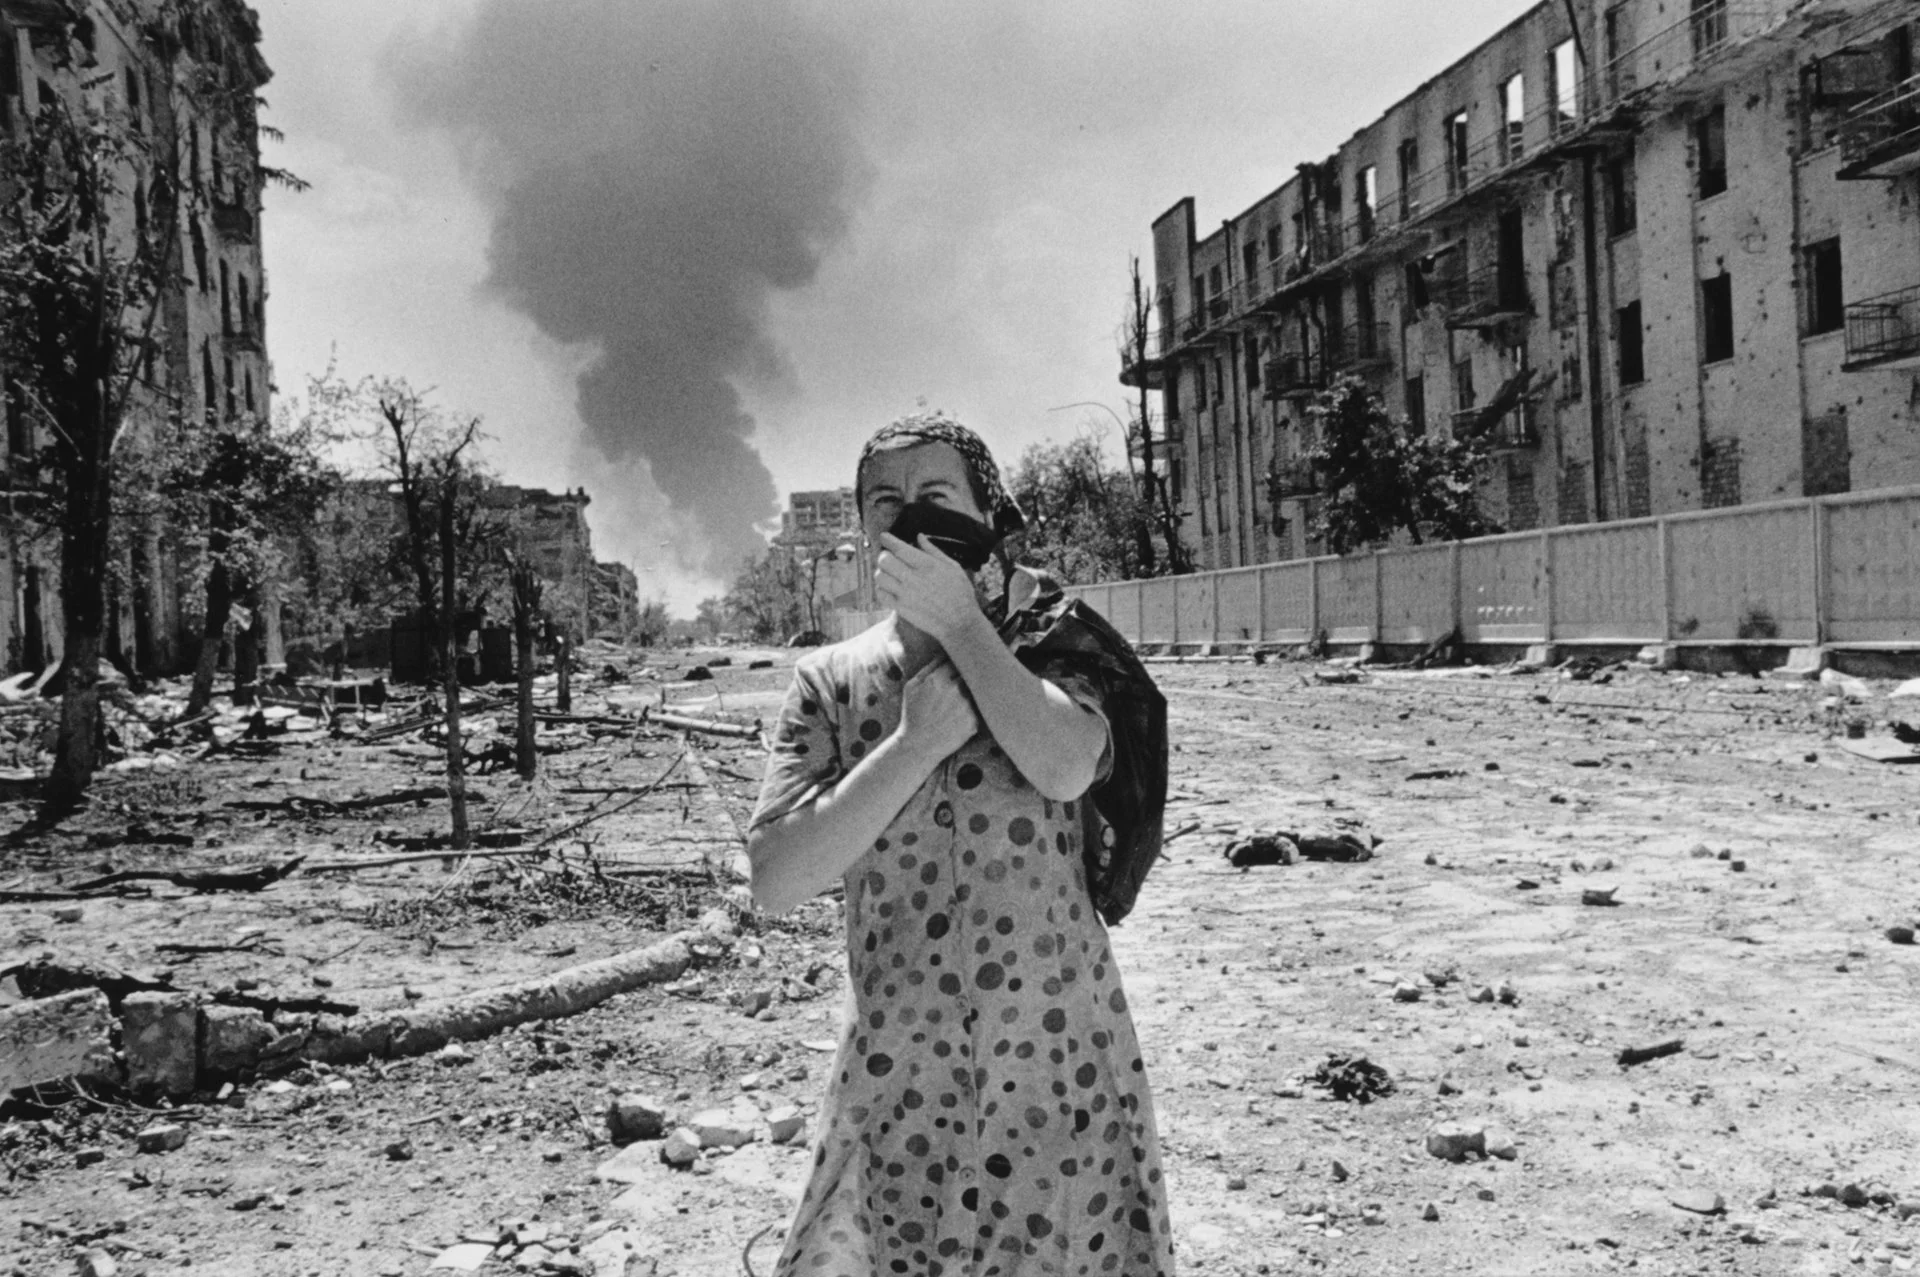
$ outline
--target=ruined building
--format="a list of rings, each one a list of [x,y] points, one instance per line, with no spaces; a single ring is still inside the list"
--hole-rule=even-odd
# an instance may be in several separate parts
[[[258,15],[240,0],[0,0],[0,133],[17,137],[31,113],[54,100],[97,107],[124,123],[138,142],[114,223],[145,227],[151,193],[164,180],[178,195],[178,271],[158,306],[156,325],[166,355],[153,370],[129,433],[136,447],[143,428],[177,412],[223,423],[267,413],[270,378],[264,343],[266,289],[260,244],[260,186],[256,93],[272,74],[259,53]],[[37,445],[34,429],[10,379],[5,397],[8,501],[0,541],[0,627],[7,667],[38,666],[59,655],[58,547],[19,495]],[[135,529],[111,602],[109,649],[145,670],[175,670],[191,659],[195,639],[186,629],[179,570],[156,526]]]
[[[1484,509],[1510,529],[1625,518],[1920,482],[1920,83],[1914,57],[1920,12],[1910,0],[1545,0],[1266,197],[1202,236],[1189,198],[1154,223],[1156,330],[1143,358],[1128,352],[1122,381],[1162,392],[1168,462],[1200,566],[1219,568],[1306,555],[1318,477],[1302,462],[1313,426],[1304,409],[1334,375],[1358,375],[1417,431],[1489,430],[1499,449],[1482,489]]]

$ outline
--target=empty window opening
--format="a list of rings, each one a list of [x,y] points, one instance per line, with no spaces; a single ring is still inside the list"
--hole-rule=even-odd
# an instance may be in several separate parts
[[[1695,119],[1693,127],[1698,199],[1707,199],[1724,192],[1728,185],[1728,175],[1724,105],[1717,105]]]
[[[1463,412],[1473,409],[1477,403],[1474,381],[1472,359],[1468,357],[1457,360],[1453,366],[1453,374],[1456,409]]]
[[[1254,279],[1258,271],[1260,244],[1257,237],[1250,236],[1242,247],[1244,278],[1250,282]]]
[[[1720,276],[1700,281],[1702,344],[1702,363],[1712,363],[1731,359],[1734,354],[1734,328],[1731,293],[1731,276],[1723,272]]]
[[[1836,236],[1808,245],[1804,250],[1804,295],[1806,299],[1806,332],[1810,335],[1837,331],[1845,326],[1845,307],[1842,283],[1842,264],[1840,240]]]
[[[1641,317],[1641,304],[1637,299],[1616,311],[1616,333],[1619,381],[1623,386],[1639,384],[1645,380],[1644,345],[1644,333]]]
[[[1400,214],[1403,219],[1415,215],[1419,210],[1420,205],[1417,188],[1419,173],[1420,158],[1418,140],[1410,138],[1402,141],[1398,149],[1397,161],[1399,185],[1398,201]]]
[[[1610,230],[1615,237],[1623,235],[1637,228],[1637,197],[1636,156],[1630,145],[1627,150],[1608,158],[1606,169]]]
[[[1728,0],[1691,0],[1690,21],[1693,50],[1696,57],[1712,52],[1727,40],[1728,32]]]
[[[1361,240],[1371,238],[1374,228],[1378,194],[1376,165],[1366,165],[1357,172],[1355,182],[1355,200],[1357,221]]]
[[[1424,374],[1417,374],[1406,379],[1404,383],[1405,410],[1410,433],[1416,436],[1424,434],[1426,429],[1426,414],[1424,386]]]
[[[1524,158],[1525,150],[1525,96],[1523,75],[1516,74],[1500,85],[1499,92],[1503,123],[1502,140],[1502,158],[1508,163]]]
[[[1580,117],[1580,87],[1579,64],[1575,43],[1570,39],[1554,47],[1551,52],[1549,65],[1554,127],[1556,131],[1574,124]]]
[[[1445,137],[1449,193],[1457,192],[1466,188],[1468,177],[1468,113],[1463,110],[1451,115],[1446,122]]]

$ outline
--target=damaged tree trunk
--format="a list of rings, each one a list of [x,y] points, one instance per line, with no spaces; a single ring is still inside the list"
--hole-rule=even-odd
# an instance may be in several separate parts
[[[237,627],[234,648],[234,704],[251,705],[256,702],[264,636],[264,626],[260,612],[261,595],[257,582],[248,581],[237,590],[247,615],[246,624]]]
[[[441,486],[440,503],[441,594],[439,612],[439,637],[446,702],[446,732],[447,776],[451,818],[451,849],[466,850],[470,845],[465,777],[465,750],[461,727],[460,686],[455,648],[457,551],[454,538],[457,482],[450,472]]]
[[[105,602],[110,548],[111,438],[104,370],[77,378],[79,418],[87,430],[72,446],[65,465],[61,552],[61,598],[64,628],[63,676],[65,680],[53,763],[42,797],[41,820],[50,823],[78,808],[99,764],[102,725],[99,710],[99,671],[105,622]]]
[[[556,649],[556,661],[558,681],[556,703],[557,710],[562,713],[571,713],[572,646],[569,636],[563,631],[558,637]]]
[[[208,575],[201,643],[189,696],[183,718],[196,717],[207,709],[211,700],[219,656],[230,615],[233,594],[231,577],[224,561],[226,532],[217,527],[208,540],[212,565]]]
[[[513,594],[517,687],[516,748],[516,772],[524,779],[534,779],[537,769],[533,694],[534,674],[534,626],[543,593],[541,581],[528,563],[516,561],[511,570],[511,586]]]

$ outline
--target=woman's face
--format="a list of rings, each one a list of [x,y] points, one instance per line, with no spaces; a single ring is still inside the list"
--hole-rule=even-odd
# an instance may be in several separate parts
[[[889,529],[906,504],[923,501],[955,510],[984,523],[987,519],[974,497],[968,469],[959,451],[947,443],[931,442],[877,452],[866,462],[861,519],[868,542],[877,550],[880,535]]]

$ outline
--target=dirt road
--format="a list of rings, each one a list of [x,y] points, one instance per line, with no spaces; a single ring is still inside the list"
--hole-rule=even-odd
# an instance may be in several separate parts
[[[1913,700],[1823,710],[1830,688],[1626,671],[1605,682],[1513,675],[1371,673],[1350,684],[1317,682],[1320,666],[1159,665],[1176,731],[1172,851],[1115,937],[1157,1100],[1182,1268],[1203,1273],[1801,1273],[1910,1271],[1920,1222],[1900,1219],[1902,1199],[1920,1201],[1920,1028],[1913,1016],[1920,951],[1883,934],[1920,911],[1908,868],[1920,846],[1920,771],[1867,762],[1839,749],[1840,717],[1920,716]],[[415,1274],[464,1235],[495,1242],[514,1224],[549,1242],[521,1258],[589,1272],[587,1253],[617,1239],[627,1271],[690,1276],[738,1272],[745,1240],[783,1218],[806,1168],[805,1148],[758,1141],[680,1172],[631,1154],[604,1184],[601,1109],[613,1091],[656,1093],[680,1117],[746,1098],[761,1107],[816,1102],[842,993],[832,901],[775,924],[748,922],[737,959],[564,1021],[470,1045],[466,1062],[416,1061],[298,1074],[189,1111],[190,1143],[169,1155],[136,1154],[127,1137],[145,1114],[66,1115],[13,1139],[0,1248],[20,1275],[70,1271],[76,1254],[106,1248],[124,1273]],[[1276,830],[1378,837],[1373,860],[1234,868],[1220,854],[1235,837]],[[1368,1105],[1337,1102],[1302,1079],[1331,1055],[1362,1055],[1389,1072],[1396,1090]],[[1448,1121],[1484,1127],[1495,1156],[1449,1163],[1428,1153],[1429,1129]],[[1624,1068],[1620,1050],[1677,1040],[1678,1052]],[[736,674],[728,692],[766,695],[785,675]],[[741,1014],[739,993],[775,993],[762,1019]],[[778,1227],[751,1251],[756,1272],[770,1269]],[[717,797],[742,808],[752,787],[736,783]]]

